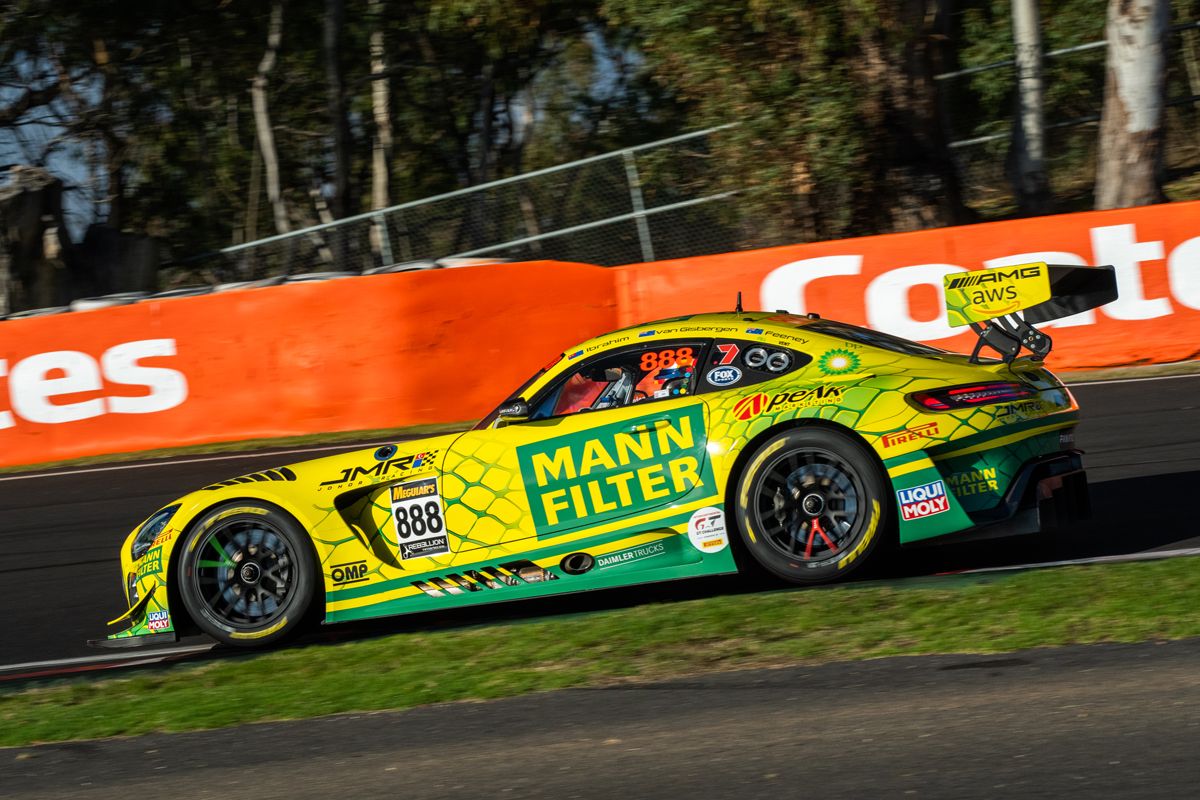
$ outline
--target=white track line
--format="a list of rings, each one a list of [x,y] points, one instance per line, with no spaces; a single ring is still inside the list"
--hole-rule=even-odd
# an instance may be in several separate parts
[[[17,672],[61,667],[80,666],[96,663],[108,663],[126,661],[136,661],[199,653],[211,650],[215,645],[209,644],[167,649],[145,650],[133,650],[123,653],[118,652],[110,654],[12,664],[0,666],[0,675],[7,672]]]
[[[38,478],[65,476],[123,470],[253,458],[262,458],[336,450],[364,449],[391,443],[387,441],[323,446],[277,451],[259,451],[191,458],[174,459],[168,458],[156,461],[131,464],[124,464],[90,467],[71,470],[27,473],[0,477],[0,482]]]
[[[1142,378],[1120,378],[1107,380],[1089,381],[1074,383],[1066,383],[1070,387],[1102,385],[1144,382],[1188,378],[1200,378],[1200,373],[1148,377]]]
[[[1028,570],[1054,567],[1161,560],[1180,557],[1189,557],[1200,556],[1200,548],[1183,548],[1173,550],[1149,551],[1137,553],[1064,560],[1049,562],[1040,562],[1006,566],[975,569],[943,574],[947,576]]]

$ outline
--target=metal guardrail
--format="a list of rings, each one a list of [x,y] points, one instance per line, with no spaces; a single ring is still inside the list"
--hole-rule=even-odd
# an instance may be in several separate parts
[[[718,182],[706,150],[709,137],[737,125],[733,123],[688,133],[425,198],[228,247],[182,263],[203,263],[228,280],[249,280],[271,275],[334,270],[361,272],[432,266],[447,259],[489,255],[504,258],[552,258],[610,265],[729,250],[736,245],[731,229],[716,224],[717,215],[701,207],[729,199],[736,191],[711,191]],[[690,231],[686,241],[680,241],[679,228]]]

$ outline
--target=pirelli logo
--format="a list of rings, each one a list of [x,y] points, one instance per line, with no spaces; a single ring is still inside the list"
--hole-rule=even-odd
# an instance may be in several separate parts
[[[946,286],[947,289],[959,289],[968,288],[984,284],[1016,279],[1035,278],[1041,274],[1040,266],[1032,265],[1009,270],[995,269],[979,271],[953,277]]]

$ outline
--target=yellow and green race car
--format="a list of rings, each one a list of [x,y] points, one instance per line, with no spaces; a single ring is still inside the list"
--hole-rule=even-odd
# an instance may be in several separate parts
[[[121,550],[121,574],[129,611],[112,623],[125,629],[94,644],[124,647],[200,630],[225,644],[259,647],[278,641],[312,619],[329,623],[730,572],[754,564],[794,584],[816,584],[845,576],[898,544],[1036,532],[1086,513],[1087,481],[1072,437],[1079,413],[1069,390],[1041,364],[1051,340],[1031,325],[1101,305],[1117,296],[1112,269],[1031,265],[947,276],[946,297],[951,324],[974,326],[980,342],[971,356],[954,354],[870,330],[809,315],[738,311],[667,319],[602,335],[560,355],[470,431],[405,442],[269,469],[202,487],[153,514],[129,535]],[[981,357],[984,345],[1000,357]]]

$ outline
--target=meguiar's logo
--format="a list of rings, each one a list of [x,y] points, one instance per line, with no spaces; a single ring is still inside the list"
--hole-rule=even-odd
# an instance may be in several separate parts
[[[706,435],[702,408],[697,405],[601,426],[585,432],[570,434],[516,448],[520,470],[530,495],[530,505],[537,535],[542,538],[586,524],[593,525],[671,503],[699,488],[704,495],[715,493],[715,483],[706,456]]]

